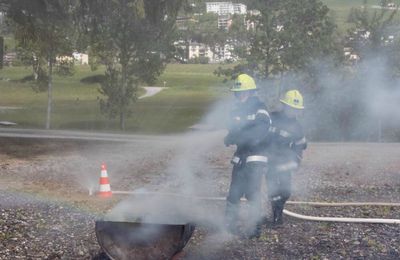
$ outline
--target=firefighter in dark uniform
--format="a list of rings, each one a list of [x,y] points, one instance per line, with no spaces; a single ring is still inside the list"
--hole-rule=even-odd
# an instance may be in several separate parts
[[[268,195],[272,208],[273,215],[272,220],[267,222],[273,226],[277,226],[282,224],[282,213],[286,202],[289,198],[291,194],[291,175],[299,166],[302,159],[302,152],[306,149],[307,145],[306,139],[303,133],[303,129],[297,120],[297,118],[304,108],[303,103],[303,98],[301,94],[298,90],[289,90],[280,101],[283,107],[281,111],[273,112],[271,114],[272,125],[269,130],[271,137],[270,145],[268,149],[269,161],[269,165],[266,177]]]
[[[238,233],[237,223],[240,198],[244,196],[249,201],[250,209],[248,222],[250,229],[245,233],[248,238],[259,237],[261,230],[261,183],[268,161],[266,154],[267,143],[271,121],[265,105],[256,95],[256,85],[252,77],[246,74],[240,74],[234,84],[234,86],[231,90],[234,94],[237,100],[236,105],[231,112],[230,120],[228,128],[229,132],[224,140],[225,146],[236,145],[237,148],[231,161],[233,165],[232,177],[229,192],[227,199],[226,214],[227,227],[233,233]]]

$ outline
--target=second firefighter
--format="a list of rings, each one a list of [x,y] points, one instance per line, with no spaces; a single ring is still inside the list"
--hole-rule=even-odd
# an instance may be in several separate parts
[[[291,178],[292,174],[299,166],[302,159],[303,150],[308,146],[301,126],[297,120],[298,116],[304,108],[303,103],[303,98],[298,90],[291,90],[286,93],[284,98],[279,101],[282,103],[282,110],[271,113],[272,125],[269,130],[271,136],[269,149],[269,167],[266,175],[268,195],[272,208],[273,217],[269,223],[275,226],[282,224],[282,215],[285,203],[289,198],[291,194]]]

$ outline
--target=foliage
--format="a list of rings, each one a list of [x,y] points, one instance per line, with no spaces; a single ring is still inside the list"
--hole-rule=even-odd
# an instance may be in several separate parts
[[[271,0],[267,1],[254,1],[252,5],[262,13],[248,17],[249,22],[253,23],[255,26],[254,30],[250,31],[247,37],[250,47],[246,52],[242,47],[240,51],[240,56],[246,60],[246,64],[241,64],[233,70],[229,71],[217,71],[218,74],[234,77],[241,72],[247,72],[255,76],[260,79],[270,79],[279,76],[288,71],[301,72],[306,72],[312,77],[309,65],[316,58],[337,54],[337,47],[334,34],[335,30],[335,24],[328,15],[329,9],[321,2],[317,0],[290,0],[276,1]]]
[[[363,0],[363,7],[359,8],[352,8],[347,21],[353,25],[348,31],[348,34],[346,38],[346,44],[350,47],[363,58],[370,58],[372,57],[367,57],[369,54],[378,55],[382,54],[382,48],[384,44],[384,40],[391,34],[393,35],[394,28],[390,28],[394,25],[394,19],[398,10],[396,9],[391,10],[386,8],[387,5],[393,1],[383,0],[381,2],[382,8],[377,8],[371,11],[371,8],[367,8],[368,4],[368,0]]]
[[[183,0],[162,1],[158,0],[145,1],[141,0],[121,0],[109,1],[95,0],[84,2],[83,8],[84,12],[81,17],[86,30],[84,34],[88,35],[90,46],[90,54],[96,57],[99,62],[106,65],[108,73],[106,82],[102,86],[102,92],[108,99],[101,104],[102,111],[110,117],[115,117],[119,111],[120,128],[124,129],[129,104],[134,98],[138,82],[142,81],[152,84],[161,73],[167,61],[171,58],[174,51],[173,42],[173,30],[177,14]],[[112,84],[110,80],[117,80]]]
[[[72,76],[74,73],[74,60],[72,59],[59,59],[56,64],[56,74],[62,76]]]
[[[189,59],[188,63],[193,64],[208,64],[209,62],[209,58],[207,57],[197,57]]]
[[[18,0],[12,2],[7,12],[7,16],[11,21],[14,28],[14,35],[17,42],[17,50],[19,58],[27,65],[32,66],[34,75],[38,82],[45,81],[48,62],[51,60],[54,64],[57,56],[71,55],[73,46],[73,42],[72,14],[74,1],[70,0],[59,0],[55,1],[43,0],[36,0],[32,1],[26,0]],[[61,70],[65,72],[65,69],[59,69]]]
[[[100,93],[107,97],[107,100],[101,99],[100,102],[100,108],[101,112],[107,114],[110,118],[114,118],[122,113],[128,116],[130,112],[129,107],[129,102],[136,99],[137,85],[133,80],[133,78],[128,78],[127,82],[123,82],[122,72],[118,69],[108,67],[105,73],[105,78],[100,84],[101,86]],[[120,95],[122,91],[126,92],[124,96]],[[126,84],[124,90],[121,88]]]
[[[88,76],[81,79],[80,82],[83,83],[88,84],[103,83],[101,82],[105,81],[106,77],[104,74],[98,74],[96,75]]]
[[[7,16],[12,22],[14,29],[14,35],[17,42],[17,49],[21,58],[27,65],[31,65],[33,69],[34,77],[37,83],[36,91],[48,90],[48,106],[47,113],[46,128],[50,128],[50,121],[52,97],[51,90],[52,86],[53,66],[56,62],[56,57],[70,55],[72,51],[73,42],[72,15],[76,2],[75,0],[16,0],[8,4],[6,12]],[[65,66],[61,71],[65,72]]]

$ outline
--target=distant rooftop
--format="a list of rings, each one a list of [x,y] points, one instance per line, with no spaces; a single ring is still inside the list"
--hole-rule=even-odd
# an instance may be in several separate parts
[[[247,6],[243,4],[239,3],[225,2],[206,2],[206,12],[209,13],[209,12],[216,13],[219,15],[232,14],[246,14],[247,10]]]

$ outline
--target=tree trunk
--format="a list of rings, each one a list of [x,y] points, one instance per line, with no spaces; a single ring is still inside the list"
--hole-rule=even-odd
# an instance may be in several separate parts
[[[127,81],[127,64],[123,63],[125,64],[121,64],[122,69],[121,67],[122,73],[121,71],[122,77],[122,91],[121,95],[122,103],[120,109],[120,128],[121,130],[125,130],[125,119],[126,115],[125,112],[127,104],[125,104],[125,97]]]
[[[35,59],[36,55],[35,57],[34,53],[32,54],[34,58],[33,57],[32,69],[33,67],[33,72],[34,80],[37,81],[38,79],[38,78],[39,72],[38,74],[39,66],[39,61],[36,57],[36,61]]]
[[[52,99],[52,79],[53,61],[51,56],[49,59],[49,69],[48,88],[48,97],[47,110],[46,125],[46,129],[50,129],[51,125],[51,117]]]

